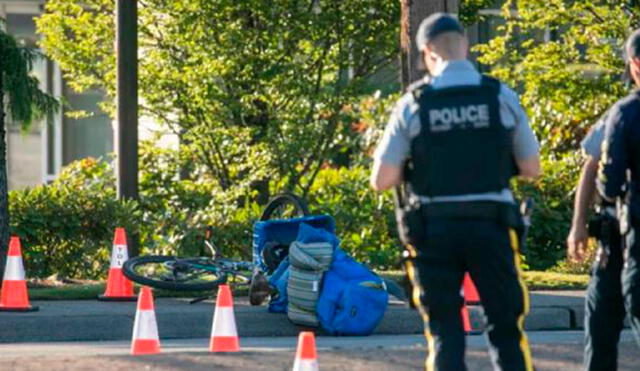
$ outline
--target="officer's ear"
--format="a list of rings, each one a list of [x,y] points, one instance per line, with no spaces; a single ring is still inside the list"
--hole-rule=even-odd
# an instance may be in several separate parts
[[[632,78],[635,83],[640,86],[640,58],[638,57],[633,57],[629,59],[629,71]]]

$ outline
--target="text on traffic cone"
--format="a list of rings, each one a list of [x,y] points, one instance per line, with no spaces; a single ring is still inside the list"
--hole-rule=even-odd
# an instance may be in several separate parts
[[[128,251],[126,239],[126,233],[124,228],[116,228],[113,244],[110,266],[105,293],[100,298],[105,300],[123,298],[135,299],[132,282],[127,279],[122,272],[122,267],[125,261],[128,260]]]

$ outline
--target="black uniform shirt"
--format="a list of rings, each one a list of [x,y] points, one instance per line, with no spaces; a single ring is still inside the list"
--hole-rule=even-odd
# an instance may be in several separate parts
[[[597,185],[599,193],[605,198],[610,200],[623,196],[627,188],[631,193],[631,210],[636,216],[640,216],[640,190],[638,180],[640,180],[640,91],[638,90],[619,101],[612,107],[606,121],[604,138]]]

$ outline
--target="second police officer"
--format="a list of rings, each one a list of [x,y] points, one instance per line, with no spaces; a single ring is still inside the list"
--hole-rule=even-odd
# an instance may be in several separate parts
[[[521,222],[509,184],[510,178],[515,174],[525,177],[536,177],[540,174],[539,146],[516,94],[497,80],[481,75],[467,59],[468,43],[462,27],[452,15],[440,13],[429,17],[420,24],[416,41],[430,76],[414,86],[398,101],[375,153],[371,181],[374,189],[383,190],[405,184],[405,204],[399,213],[400,232],[410,253],[407,265],[414,287],[414,302],[423,315],[428,346],[427,371],[464,371],[465,334],[460,313],[463,302],[460,291],[465,271],[469,273],[476,285],[486,314],[491,356],[494,369],[504,371],[533,371],[528,341],[523,328],[524,317],[528,310],[528,294],[520,274],[517,230]]]
[[[636,89],[626,97],[618,101],[610,110],[605,121],[604,138],[598,176],[596,184],[598,192],[607,202],[615,202],[620,231],[624,262],[621,275],[621,290],[625,308],[637,341],[640,343],[640,240],[638,236],[640,229],[640,90]],[[640,30],[636,30],[630,36],[625,45],[628,70],[636,86],[640,86]],[[607,326],[617,330],[621,325],[622,316],[611,317]],[[616,368],[605,368],[610,371]]]
[[[598,247],[585,300],[585,338],[584,367],[585,371],[617,371],[618,344],[625,316],[625,311],[621,279],[623,264],[622,242],[614,203],[599,199],[596,204],[596,216],[587,224],[588,209],[596,198],[596,178],[607,117],[606,113],[591,129],[582,143],[585,158],[575,198],[573,221],[567,241],[569,258],[580,263],[585,259],[589,237],[595,237]]]

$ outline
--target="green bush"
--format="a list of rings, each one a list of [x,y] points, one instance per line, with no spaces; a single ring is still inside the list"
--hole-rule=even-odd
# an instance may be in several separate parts
[[[11,220],[11,234],[21,237],[26,268],[30,277],[43,278],[55,274],[64,277],[98,278],[104,276],[109,266],[109,256],[114,229],[119,226],[126,227],[128,231],[135,232],[138,224],[138,215],[135,204],[117,201],[114,192],[108,189],[101,189],[106,166],[94,160],[87,159],[73,164],[64,171],[59,180],[51,184],[28,189],[11,191],[9,197]],[[75,177],[77,173],[85,174],[84,178]]]
[[[199,255],[205,253],[203,240],[205,227],[214,227],[213,240],[224,256],[248,259],[251,255],[252,227],[265,206],[256,202],[258,192],[236,187],[222,192],[214,180],[193,174],[197,180],[180,179],[176,176],[183,161],[175,151],[157,148],[147,142],[141,148],[140,200],[137,204],[116,202],[113,170],[110,162],[87,159],[72,164],[65,168],[60,178],[50,185],[11,192],[12,231],[22,237],[30,276],[43,277],[56,273],[70,277],[96,278],[105,274],[113,230],[119,224],[139,233],[141,241],[141,254]],[[344,249],[357,259],[376,269],[397,268],[402,248],[397,235],[390,192],[378,193],[369,188],[369,163],[363,159],[350,168],[326,166],[317,172],[307,196],[312,212],[332,215],[336,220],[338,236]],[[517,198],[532,197],[536,204],[526,254],[527,265],[533,269],[547,269],[564,261],[566,237],[571,219],[573,194],[580,166],[578,157],[574,155],[543,161],[544,176],[535,183],[514,182]],[[281,190],[281,185],[271,182],[271,195]],[[577,270],[560,264],[563,270]]]
[[[517,182],[514,188],[516,196],[520,199],[531,197],[536,204],[532,216],[532,226],[529,232],[525,254],[529,267],[534,270],[548,269],[564,259],[566,255],[566,247],[565,242],[570,228],[573,209],[573,198],[581,167],[580,156],[575,154],[569,154],[555,159],[545,158],[542,162],[543,175],[535,183],[527,182]]]
[[[336,219],[337,234],[341,241],[341,246],[358,260],[376,269],[387,269],[398,266],[402,245],[398,238],[394,219],[392,198],[389,192],[378,193],[369,186],[370,169],[362,166],[355,166],[350,169],[344,168],[326,168],[320,171],[312,187],[308,196],[312,211],[331,215]]]

